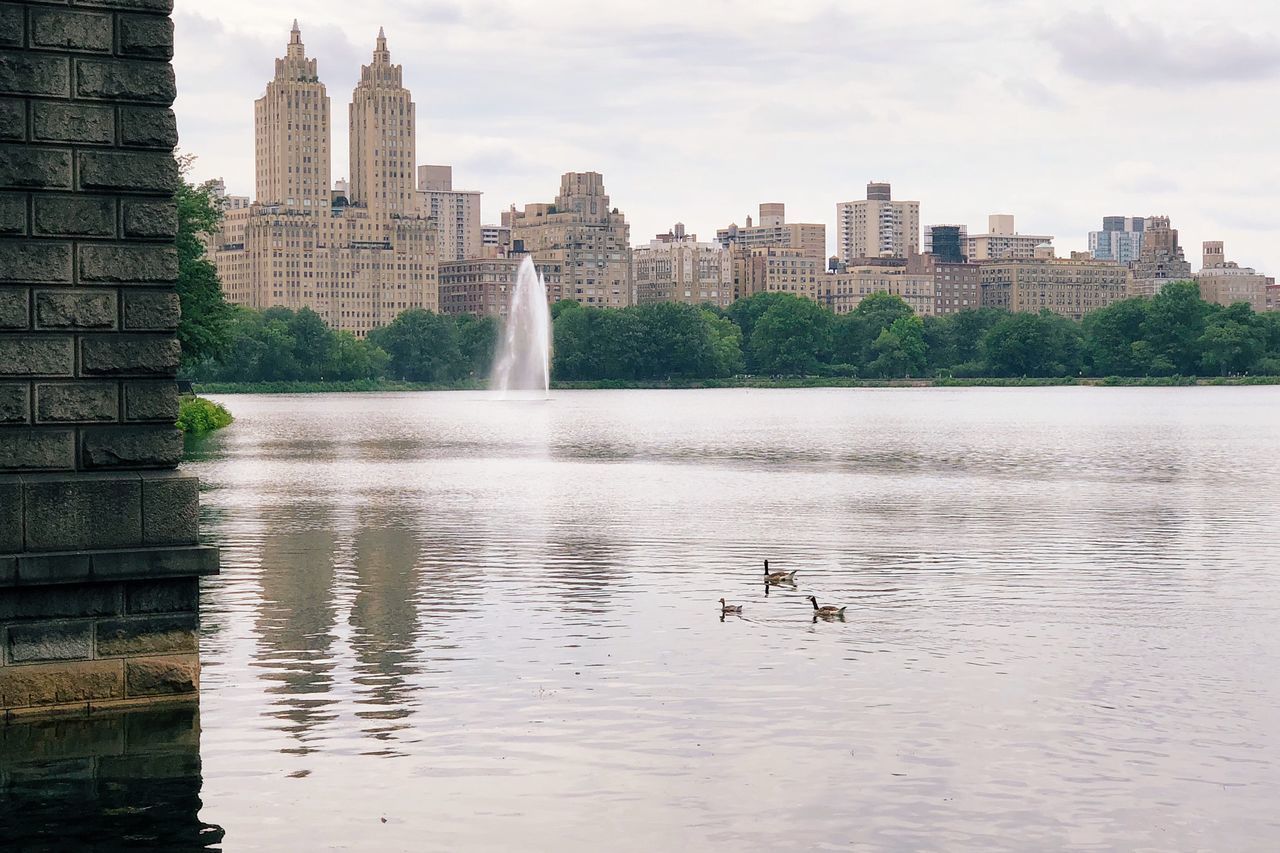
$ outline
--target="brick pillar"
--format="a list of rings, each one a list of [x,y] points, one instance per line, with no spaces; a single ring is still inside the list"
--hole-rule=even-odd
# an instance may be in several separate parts
[[[174,471],[182,457],[182,437],[175,427],[178,318],[174,144],[171,0],[31,0],[0,4],[0,715],[76,711],[194,697],[198,688],[197,623],[198,576],[217,572],[217,551],[197,544],[197,482]]]

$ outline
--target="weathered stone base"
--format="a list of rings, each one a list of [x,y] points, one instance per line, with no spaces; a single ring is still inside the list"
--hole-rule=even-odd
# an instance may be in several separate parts
[[[42,715],[87,713],[106,709],[195,699],[199,683],[198,634],[199,575],[216,572],[218,552],[213,548],[191,547],[179,549],[147,549],[129,552],[99,552],[67,558],[62,572],[47,573],[49,555],[0,558],[17,561],[17,570],[7,582],[0,578],[0,719]],[[163,576],[164,566],[173,566],[174,576]],[[93,572],[99,566],[110,567],[102,574]],[[38,565],[24,575],[23,566]],[[50,582],[51,576],[63,579],[63,583]]]

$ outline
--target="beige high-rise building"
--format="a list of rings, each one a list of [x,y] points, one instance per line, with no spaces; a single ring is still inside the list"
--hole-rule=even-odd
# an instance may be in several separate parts
[[[1195,277],[1203,300],[1225,306],[1240,302],[1248,303],[1256,312],[1268,310],[1268,285],[1273,281],[1266,276],[1259,274],[1252,268],[1240,267],[1237,263],[1226,261],[1224,245],[1221,241],[1203,242],[1202,269]]]
[[[511,227],[504,225],[481,225],[481,257],[504,257],[511,253]]]
[[[422,210],[435,224],[438,232],[439,258],[441,262],[481,257],[482,236],[481,227],[481,192],[453,189],[452,167],[441,165],[423,165],[418,167],[418,181]]]
[[[748,298],[758,293],[771,292],[789,293],[821,302],[821,282],[825,263],[802,248],[764,246],[749,249],[739,248],[733,252],[736,281],[736,298]]]
[[[418,199],[414,183],[416,148],[415,104],[402,82],[402,66],[392,64],[384,31],[380,27],[371,64],[362,67],[349,109],[350,123],[350,171],[349,202],[365,208],[376,218],[387,216],[411,216],[418,211]]]
[[[530,252],[538,263],[560,264],[563,272],[557,298],[569,299],[596,307],[623,307],[634,303],[628,225],[623,214],[610,205],[610,198],[605,192],[602,175],[596,172],[570,173],[563,174],[559,194],[553,204],[527,204],[522,212],[513,208],[503,214],[503,225],[510,228],[514,252]]]
[[[285,57],[275,60],[275,77],[267,85],[265,94],[255,101],[256,169],[256,199],[259,204],[281,206],[284,210],[327,211],[330,203],[330,103],[324,84],[319,81],[316,59],[306,57],[299,26],[294,20]]]
[[[1047,309],[1057,314],[1079,320],[1087,313],[1127,298],[1130,284],[1130,272],[1125,266],[1115,262],[1094,260],[1085,253],[1076,253],[1071,259],[1064,259],[1048,257],[1001,260],[981,264],[981,302],[983,306],[1001,308],[1015,312],[1037,312]]]
[[[1131,293],[1136,296],[1153,296],[1159,293],[1167,283],[1179,281],[1189,281],[1193,279],[1191,262],[1187,261],[1179,240],[1179,231],[1173,228],[1169,216],[1152,216],[1144,220],[1144,231],[1138,259],[1128,264],[1132,272]]]
[[[837,204],[837,252],[839,260],[847,264],[853,264],[863,258],[906,258],[920,252],[920,206],[918,201],[893,201],[890,183],[868,183],[866,199]]]
[[[407,91],[389,85],[399,79],[399,68],[390,66],[385,37],[380,34],[373,65],[367,66],[352,108],[352,173],[361,175],[369,205],[329,188],[329,103],[314,59],[308,59],[296,23],[284,59],[276,62],[276,76],[258,103],[255,146],[259,199],[251,206],[227,211],[218,234],[209,239],[211,254],[230,302],[261,309],[276,306],[313,309],[332,326],[362,336],[410,308],[437,309],[437,230],[416,206],[411,165],[413,145],[405,130],[412,128],[412,103]],[[409,203],[399,187],[407,180]]]
[[[440,313],[454,315],[469,314],[505,317],[509,310],[511,294],[523,256],[477,258],[442,262],[439,267]],[[558,263],[542,262],[535,265],[547,288],[549,302],[557,301],[554,295],[562,292],[562,268]]]
[[[966,235],[965,240],[966,249],[965,255],[969,262],[1016,259],[1029,259],[1035,257],[1037,248],[1052,243],[1053,237],[1049,235],[1029,235],[1016,233],[1014,216],[1006,214],[994,214],[989,217],[988,233],[982,234]]]
[[[781,203],[762,203],[759,208],[760,224],[754,224],[751,217],[747,217],[745,227],[739,227],[736,223],[717,230],[716,239],[721,246],[729,250],[768,247],[792,248],[804,251],[808,256],[823,260],[826,256],[825,224],[815,223],[787,223],[785,216],[785,205]]]
[[[677,224],[669,233],[659,235],[646,246],[632,249],[634,283],[637,304],[650,304],[664,302],[680,302],[696,305],[709,303],[726,308],[733,300],[733,273],[730,253],[717,243],[698,242],[696,235],[686,235],[683,224]]]

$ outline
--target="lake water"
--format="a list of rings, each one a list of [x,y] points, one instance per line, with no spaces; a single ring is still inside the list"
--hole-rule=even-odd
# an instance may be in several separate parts
[[[1276,850],[1280,841],[1280,388],[1106,389],[1102,388],[556,392],[548,403],[500,403],[469,393],[222,398],[239,420],[195,448],[187,470],[201,477],[205,539],[223,546],[223,574],[203,584],[203,685],[198,752],[176,771],[177,798],[158,793],[145,768],[121,773],[113,795],[33,781],[25,795],[55,817],[61,803],[75,819],[163,802],[167,850],[223,841],[226,850],[654,851],[661,850]],[[814,621],[807,595],[849,607],[845,621]],[[762,584],[762,559],[798,574],[795,588]],[[746,609],[721,620],[720,596]]]

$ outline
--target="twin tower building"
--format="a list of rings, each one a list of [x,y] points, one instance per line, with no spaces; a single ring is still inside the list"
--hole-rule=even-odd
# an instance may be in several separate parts
[[[314,58],[308,58],[295,20],[285,56],[275,61],[275,75],[255,104],[256,200],[224,196],[224,219],[219,233],[210,237],[209,248],[229,302],[256,308],[312,308],[331,326],[363,336],[408,309],[496,311],[496,306],[480,305],[471,291],[490,290],[488,301],[501,297],[518,261],[509,250],[512,236],[522,237],[545,271],[552,297],[615,305],[629,301],[628,229],[622,216],[610,208],[598,173],[566,174],[556,205],[534,205],[504,215],[504,227],[485,235],[480,223],[480,192],[454,191],[449,167],[416,165],[415,103],[403,83],[401,65],[393,65],[384,32],[379,31],[371,63],[363,66],[349,106],[350,182],[331,181],[331,105]],[[459,293],[441,295],[442,276],[457,280]]]

